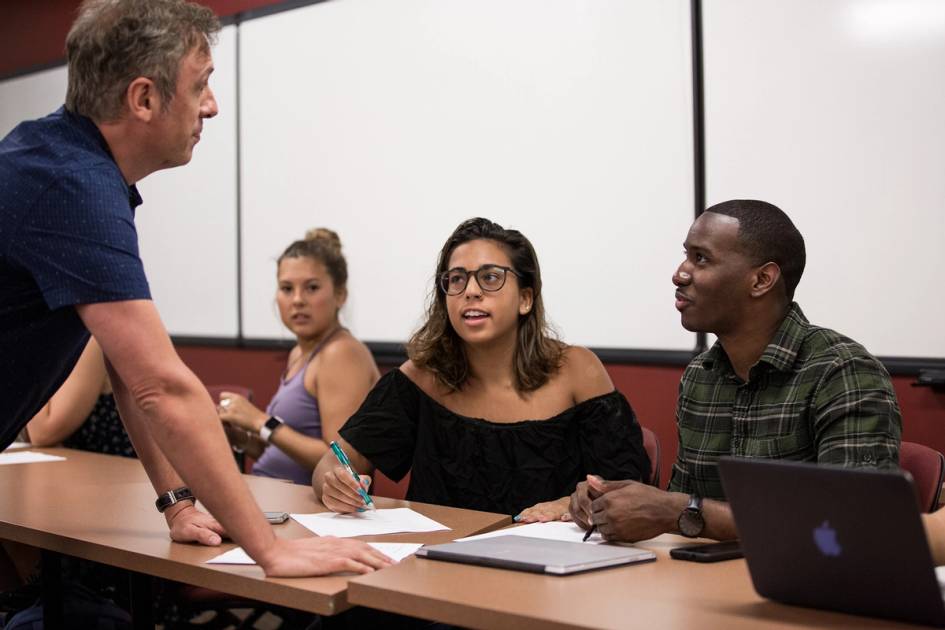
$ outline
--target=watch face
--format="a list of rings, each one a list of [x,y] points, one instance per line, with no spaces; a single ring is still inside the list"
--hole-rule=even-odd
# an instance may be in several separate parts
[[[678,525],[681,533],[685,536],[690,537],[696,537],[700,535],[704,528],[704,520],[700,511],[690,509],[686,509],[681,514],[678,521]]]

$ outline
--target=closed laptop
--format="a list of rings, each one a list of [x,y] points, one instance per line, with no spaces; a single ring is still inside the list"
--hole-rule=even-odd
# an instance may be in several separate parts
[[[762,596],[785,603],[940,626],[945,626],[945,608],[921,520],[915,491],[910,476],[905,472],[846,468],[781,461],[724,457],[720,462],[723,485],[732,510],[755,590]]]
[[[630,547],[600,544],[568,542],[510,535],[435,545],[421,548],[416,555],[426,558],[555,575],[564,575],[626,564],[655,560],[655,554],[649,551]]]

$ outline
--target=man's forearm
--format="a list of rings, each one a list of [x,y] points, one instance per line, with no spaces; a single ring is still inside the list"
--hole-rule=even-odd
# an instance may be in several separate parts
[[[148,430],[147,425],[123,384],[109,365],[109,376],[113,385],[113,394],[116,400],[122,421],[138,457],[146,471],[157,493],[159,494],[183,485],[183,481],[157,446]]]
[[[271,528],[264,519],[236,468],[232,455],[210,400],[195,377],[183,394],[175,397],[168,393],[157,396],[146,412],[123,386],[116,387],[115,391],[122,417],[137,452],[157,494],[185,485],[191,488],[194,494],[223,525],[231,537],[256,559],[270,545],[274,537]],[[199,416],[188,416],[186,409],[204,409]],[[113,380],[120,382],[115,374]]]
[[[703,511],[705,522],[705,529],[703,533],[704,537],[719,540],[732,540],[738,537],[733,516],[729,504],[726,502],[714,500],[705,500],[703,503]]]
[[[945,564],[945,509],[941,509],[934,513],[930,514],[922,514],[923,525],[924,525],[929,546],[935,566]]]

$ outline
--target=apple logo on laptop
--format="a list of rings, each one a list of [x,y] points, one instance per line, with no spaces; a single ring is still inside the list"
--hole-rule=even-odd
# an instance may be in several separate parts
[[[837,534],[836,530],[830,527],[829,522],[825,520],[821,525],[813,530],[813,537],[816,545],[822,554],[829,557],[836,557],[840,556],[842,552],[842,548],[837,539]]]

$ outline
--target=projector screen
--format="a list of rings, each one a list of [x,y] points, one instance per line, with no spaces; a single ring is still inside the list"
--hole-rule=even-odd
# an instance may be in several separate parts
[[[806,239],[808,263],[795,296],[811,322],[838,330],[864,344],[872,353],[884,356],[945,357],[945,296],[938,277],[945,266],[945,82],[945,4],[934,0],[792,0],[714,0],[705,4],[704,21],[707,195],[708,204],[731,198],[760,198],[776,204],[790,215]]]
[[[681,258],[681,245],[692,219],[694,201],[690,27],[689,2],[682,0],[572,2],[563,0],[347,0],[315,4],[242,23],[240,58],[243,332],[247,338],[289,338],[273,308],[277,256],[311,227],[326,226],[339,232],[349,264],[349,299],[342,318],[358,337],[367,341],[404,342],[421,320],[439,249],[456,226],[467,217],[484,216],[531,238],[542,265],[547,313],[567,341],[597,347],[690,350],[696,338],[681,328],[673,303],[671,275]]]

